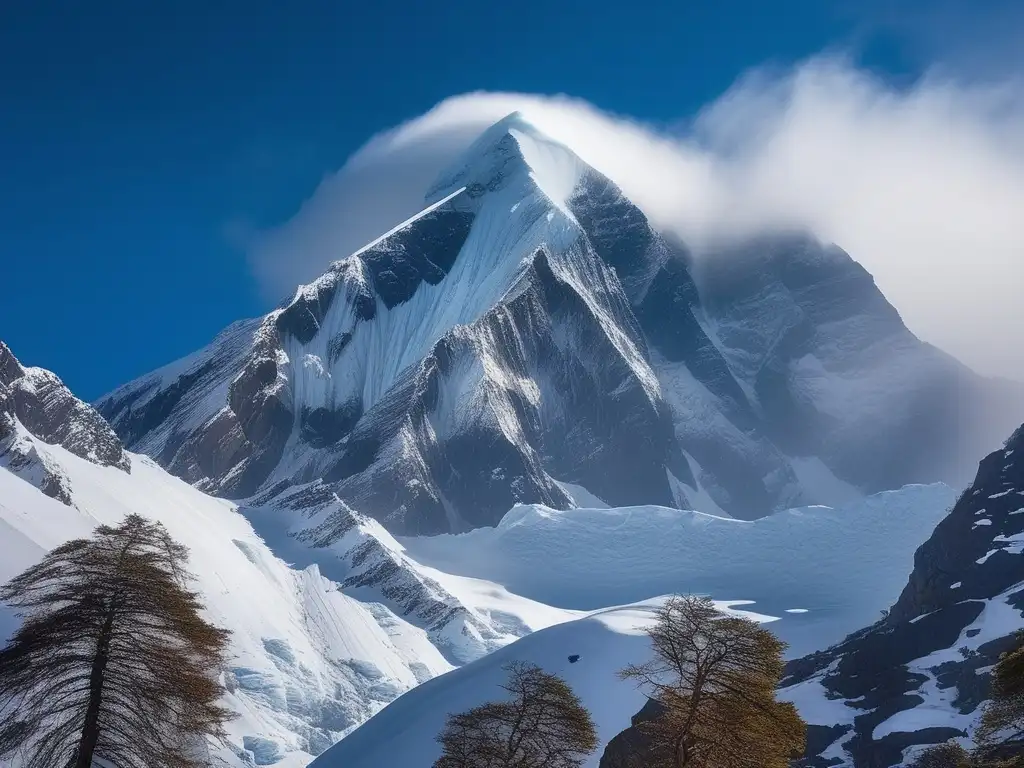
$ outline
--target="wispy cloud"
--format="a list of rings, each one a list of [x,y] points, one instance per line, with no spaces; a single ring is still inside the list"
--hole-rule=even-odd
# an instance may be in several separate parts
[[[898,88],[837,58],[817,58],[786,72],[753,71],[690,121],[685,135],[669,135],[571,98],[482,93],[453,97],[420,117],[372,139],[320,187],[290,223],[257,239],[251,253],[254,269],[268,292],[279,296],[419,209],[430,182],[488,125],[515,109],[618,183],[659,226],[677,232],[698,248],[772,227],[803,227],[845,248],[868,269],[914,331],[984,372],[1024,376],[1024,347],[1017,336],[1024,325],[1024,224],[1024,92],[1016,83],[974,84],[932,74],[905,88]]]

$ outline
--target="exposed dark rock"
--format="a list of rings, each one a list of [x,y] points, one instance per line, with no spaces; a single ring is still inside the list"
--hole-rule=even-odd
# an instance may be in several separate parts
[[[1024,559],[1018,554],[1010,555],[992,542],[996,536],[1011,537],[1024,531],[1024,514],[1017,514],[1024,505],[1024,430],[1020,430],[1008,441],[1006,449],[992,453],[981,462],[975,482],[963,494],[950,514],[939,524],[931,537],[915,552],[915,566],[908,583],[890,614],[893,620],[905,619],[943,607],[950,602],[952,583],[961,582],[954,595],[959,599],[992,597],[1024,579]],[[994,550],[995,554],[988,557],[983,567],[977,567],[977,560]]]
[[[416,220],[414,224],[398,231],[360,253],[360,257],[367,267],[377,293],[389,309],[409,300],[422,283],[438,284],[451,268],[469,233],[473,220],[472,213],[455,210],[442,206]]]
[[[4,342],[0,341],[0,412],[12,415],[35,437],[49,444],[59,445],[78,456],[99,465],[110,466],[129,472],[131,465],[119,438],[96,410],[75,397],[55,374],[39,368],[26,368],[21,365]]]
[[[321,324],[337,292],[338,282],[341,278],[329,273],[327,279],[322,279],[311,285],[278,315],[275,321],[277,332],[295,337],[300,343],[309,343],[319,331]]]
[[[301,438],[313,446],[320,448],[338,443],[347,435],[358,421],[362,413],[361,403],[355,399],[336,409],[330,409],[323,407],[312,410],[304,409],[301,416]]]
[[[642,768],[650,764],[652,741],[642,728],[642,724],[655,720],[665,711],[660,703],[653,699],[648,699],[642,709],[631,718],[631,725],[612,738],[605,747],[599,763],[599,768]]]
[[[988,696],[988,675],[984,670],[996,663],[1001,654],[1016,644],[1015,632],[1024,622],[1006,627],[1007,634],[979,643],[983,625],[976,623],[993,602],[1021,609],[1018,600],[1024,576],[1024,427],[1011,436],[1005,447],[982,460],[975,480],[915,555],[915,567],[897,603],[879,623],[856,633],[832,649],[789,663],[784,686],[817,677],[828,694],[864,711],[854,719],[855,735],[844,745],[857,768],[883,768],[900,765],[903,752],[908,746],[934,744],[968,733],[952,727],[930,727],[907,733],[896,731],[875,737],[875,728],[894,715],[923,703],[927,684],[944,692],[951,713],[975,714]],[[811,752],[811,759],[829,746],[816,744]]]

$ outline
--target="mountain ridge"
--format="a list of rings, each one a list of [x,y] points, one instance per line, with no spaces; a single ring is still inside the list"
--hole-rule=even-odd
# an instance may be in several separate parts
[[[397,533],[439,533],[495,524],[515,502],[571,506],[559,482],[578,484],[613,505],[657,504],[750,518],[803,503],[829,503],[910,483],[956,479],[1007,420],[996,413],[1024,409],[1024,387],[1005,392],[911,335],[864,269],[842,251],[805,234],[775,233],[724,247],[716,257],[695,258],[684,245],[662,236],[613,183],[514,113],[490,128],[427,193],[423,212],[339,262],[264,318],[238,323],[192,360],[129,383],[96,402],[128,446],[152,454],[174,473],[212,493],[240,499],[284,482],[298,484],[325,477],[344,500]]]

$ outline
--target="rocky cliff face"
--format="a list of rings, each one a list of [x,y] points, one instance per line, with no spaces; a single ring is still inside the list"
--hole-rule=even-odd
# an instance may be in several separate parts
[[[1024,426],[1007,441],[1005,448],[990,454],[980,464],[976,478],[917,553],[909,582],[893,608],[876,624],[852,635],[839,646],[789,664],[785,695],[812,704],[817,700],[824,717],[812,726],[809,765],[822,766],[849,760],[858,768],[904,765],[920,746],[971,735],[987,693],[989,668],[1016,642],[1015,635],[1024,624]]]
[[[34,436],[47,443],[60,445],[76,455],[103,466],[114,466],[125,471],[130,471],[130,465],[120,440],[103,418],[89,405],[76,398],[56,375],[43,369],[22,366],[4,342],[0,341],[0,417],[4,414],[17,419]],[[4,429],[11,429],[12,420],[8,418],[6,427],[0,427],[0,438]]]
[[[130,473],[131,465],[120,440],[100,415],[90,406],[75,397],[56,375],[46,370],[22,366],[4,342],[0,340],[0,465],[38,487],[43,493],[68,505],[73,505],[69,479],[59,466],[37,450],[31,437],[53,445],[60,445],[72,453],[100,466],[111,466]]]
[[[1024,404],[1024,392],[984,380],[911,335],[864,270],[842,251],[800,234],[780,234],[737,245],[702,260],[655,231],[643,213],[614,184],[515,114],[493,126],[427,194],[424,212],[339,263],[265,318],[237,323],[197,354],[118,389],[96,404],[128,445],[206,491],[240,499],[276,486],[324,480],[347,503],[399,533],[426,534],[492,525],[515,503],[571,504],[560,483],[576,483],[612,505],[659,504],[752,518],[799,503],[839,503],[859,494],[916,482],[960,479],[966,451],[974,455],[1004,427],[999,415]]]

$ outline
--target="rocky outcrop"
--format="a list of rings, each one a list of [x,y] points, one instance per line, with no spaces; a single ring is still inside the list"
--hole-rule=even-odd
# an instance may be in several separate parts
[[[252,506],[241,508],[250,519],[272,518],[279,523],[291,520],[288,536],[313,551],[331,550],[330,557],[318,556],[314,559],[347,595],[370,602],[381,602],[397,615],[426,631],[431,641],[450,663],[457,666],[470,662],[529,632],[527,626],[504,626],[502,621],[470,609],[436,580],[423,572],[420,566],[405,556],[403,549],[380,524],[354,510],[342,501],[328,484],[317,481],[304,486],[288,486],[282,483],[251,499]]]
[[[988,694],[988,669],[1017,641],[1016,634],[1024,624],[1024,426],[1009,439],[1004,448],[987,456],[980,464],[976,478],[928,540],[918,549],[910,579],[895,605],[878,623],[849,637],[840,645],[789,664],[783,693],[814,707],[814,698],[834,700],[828,711],[848,708],[848,716],[838,723],[815,725],[816,737],[805,765],[822,766],[833,764],[837,754],[846,754],[857,768],[882,768],[904,764],[917,747],[957,737],[969,737]]]
[[[130,461],[119,438],[95,409],[75,397],[55,374],[43,369],[22,366],[5,343],[0,341],[0,438],[14,434],[14,418],[33,436],[48,444],[60,445],[75,455],[102,466],[112,466],[130,472]]]
[[[42,451],[33,439],[11,413],[0,412],[0,467],[9,471],[38,488],[44,494],[68,506],[74,506],[70,480],[60,466]]]
[[[631,718],[631,725],[612,738],[602,752],[598,768],[643,768],[652,763],[651,757],[653,741],[643,728],[643,724],[655,720],[665,709],[654,699],[648,699],[643,708]]]

